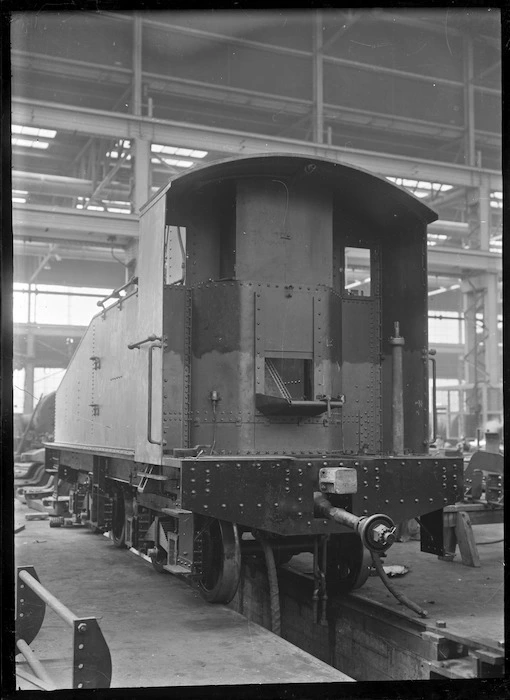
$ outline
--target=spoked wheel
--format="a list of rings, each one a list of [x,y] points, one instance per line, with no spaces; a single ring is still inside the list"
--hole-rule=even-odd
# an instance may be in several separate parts
[[[241,564],[241,553],[237,526],[232,523],[211,518],[206,520],[201,530],[202,550],[202,575],[198,585],[203,596],[209,603],[227,603],[231,601],[237,590],[240,578]]]
[[[362,587],[369,575],[371,563],[371,557],[369,552],[363,545],[359,537],[353,533],[344,535],[333,535],[328,543],[326,579],[329,597]]]
[[[113,497],[112,517],[111,538],[114,545],[119,548],[125,547],[125,514],[124,495],[121,489],[116,488],[114,492]]]

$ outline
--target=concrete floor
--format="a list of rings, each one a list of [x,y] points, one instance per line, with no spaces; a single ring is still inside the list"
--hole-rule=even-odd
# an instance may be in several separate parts
[[[42,583],[78,616],[96,616],[111,652],[113,669],[111,687],[228,685],[235,684],[340,682],[351,680],[345,675],[223,605],[210,605],[193,589],[184,582],[170,575],[156,573],[151,565],[127,551],[115,548],[109,539],[83,528],[50,528],[47,521],[25,521],[25,514],[32,511],[15,500],[15,522],[25,524],[25,529],[15,535],[15,552],[17,565],[33,565]],[[60,689],[72,686],[71,629],[52,611],[48,608],[43,626],[31,646]]]

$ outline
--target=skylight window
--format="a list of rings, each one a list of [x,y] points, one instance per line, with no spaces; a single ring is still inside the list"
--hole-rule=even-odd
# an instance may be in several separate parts
[[[417,197],[422,198],[430,196],[432,192],[438,193],[442,192],[446,192],[454,188],[453,186],[436,182],[422,181],[397,177],[388,176],[385,178],[397,185],[405,188]]]
[[[52,130],[39,128],[36,127],[22,126],[14,124],[10,127],[13,134],[20,134],[28,136],[38,137],[45,138],[54,138],[56,135],[56,130]]]
[[[490,193],[490,206],[494,208],[502,208],[502,201],[503,197],[502,192],[496,191]]]
[[[194,165],[193,161],[185,160],[181,160],[169,158],[151,158],[151,162],[157,164],[161,160],[167,164],[167,165],[179,167],[186,168],[192,167]]]
[[[15,203],[26,203],[27,199],[26,198],[28,194],[28,191],[13,189],[12,192],[12,202]]]
[[[175,155],[184,157],[188,157],[200,159],[205,157],[208,153],[208,151],[198,150],[186,148],[170,146],[167,146],[159,144],[151,144],[151,151],[154,153],[160,153],[170,155]]]
[[[23,139],[15,137],[12,137],[11,142],[13,146],[30,147],[41,149],[47,149],[50,143],[37,140],[33,140]]]

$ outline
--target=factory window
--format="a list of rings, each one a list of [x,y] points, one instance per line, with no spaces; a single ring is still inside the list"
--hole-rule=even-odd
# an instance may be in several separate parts
[[[86,288],[78,288],[54,285],[32,285],[30,295],[28,291],[28,285],[24,283],[15,283],[13,294],[13,319],[15,323],[28,323],[63,325],[88,325],[94,315],[99,312],[97,302],[111,292],[111,289]]]
[[[344,288],[348,296],[371,297],[371,258],[370,249],[363,247],[345,247],[344,252]]]
[[[464,324],[463,317],[460,313],[448,311],[444,312],[429,314],[428,321],[429,344],[432,345],[435,343],[450,344],[462,344],[464,341]]]
[[[311,359],[287,358],[266,358],[265,363],[265,394],[269,396],[273,396],[290,400],[313,400],[312,363]]]
[[[185,283],[186,271],[186,228],[182,226],[173,226],[167,225],[165,228],[165,234],[164,277],[166,285]]]

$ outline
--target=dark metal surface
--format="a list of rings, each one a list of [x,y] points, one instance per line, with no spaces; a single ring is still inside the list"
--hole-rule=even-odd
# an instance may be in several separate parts
[[[73,638],[73,689],[109,688],[111,683],[112,665],[110,651],[98,623],[95,618],[80,618],[74,621]]]
[[[421,551],[439,556],[444,556],[445,552],[444,541],[444,516],[442,508],[423,515],[419,518],[420,528],[420,541]]]
[[[359,516],[385,513],[396,523],[436,510],[446,504],[456,502],[462,493],[462,461],[453,459],[435,460],[423,457],[387,458],[288,459],[238,459],[226,460],[214,457],[206,460],[183,460],[182,477],[182,507],[198,513],[281,534],[305,534],[346,531],[328,519],[314,517],[313,493],[318,490],[318,470],[324,466],[342,466],[355,468],[358,473],[358,492],[350,498],[352,514]]]
[[[40,581],[33,566],[22,566],[17,568],[16,605],[16,624],[15,628],[16,640],[21,639],[30,645],[37,635],[43,623],[46,609],[46,605],[42,599],[24,582],[20,580],[19,575],[21,571],[25,571],[37,581]]]

